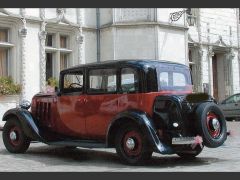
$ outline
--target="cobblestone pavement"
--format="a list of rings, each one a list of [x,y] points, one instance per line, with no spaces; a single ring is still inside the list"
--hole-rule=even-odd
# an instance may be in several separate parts
[[[238,137],[240,136],[240,122],[228,122],[228,130],[233,131],[232,136],[229,136],[224,145],[215,149],[205,148],[199,156],[194,160],[183,160],[176,155],[162,155],[154,153],[151,161],[143,166],[129,166],[121,164],[119,159],[114,149],[86,149],[80,148],[73,150],[68,150],[58,147],[48,146],[41,143],[35,143],[31,145],[28,151],[24,154],[10,154],[5,148],[2,141],[2,134],[0,131],[0,171],[74,171],[132,171],[136,172],[151,171],[192,171],[196,172],[203,171],[240,171],[240,142]]]

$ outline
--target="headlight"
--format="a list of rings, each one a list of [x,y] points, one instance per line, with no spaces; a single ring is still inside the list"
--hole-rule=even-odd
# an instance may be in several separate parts
[[[27,110],[30,108],[31,104],[30,102],[26,100],[22,100],[20,104],[20,107]]]

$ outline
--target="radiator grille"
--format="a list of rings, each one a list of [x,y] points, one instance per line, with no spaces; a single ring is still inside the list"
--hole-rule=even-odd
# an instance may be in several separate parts
[[[47,102],[37,102],[36,105],[36,115],[37,119],[41,122],[46,122],[50,121],[51,113],[51,103]]]

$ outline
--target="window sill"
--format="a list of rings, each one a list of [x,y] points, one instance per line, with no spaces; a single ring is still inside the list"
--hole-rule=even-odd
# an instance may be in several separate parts
[[[0,47],[7,48],[15,47],[13,46],[15,45],[7,42],[0,42]]]

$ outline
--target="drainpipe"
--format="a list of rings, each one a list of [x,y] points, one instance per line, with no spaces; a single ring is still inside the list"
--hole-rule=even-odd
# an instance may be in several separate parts
[[[198,64],[199,67],[198,70],[201,72],[199,72],[200,74],[200,79],[197,81],[199,84],[197,88],[197,91],[203,92],[203,76],[202,78],[203,74],[202,70],[203,64],[202,65],[203,58],[203,54],[202,39],[201,21],[201,10],[199,7],[198,11],[197,20],[196,24],[198,33],[198,40],[199,44],[198,57],[197,61],[201,61],[196,63]]]
[[[240,85],[240,41],[239,43],[240,39],[239,24],[240,22],[239,21],[240,15],[238,14],[240,13],[239,10],[240,10],[238,7],[236,10],[236,14],[237,18],[236,16],[237,20],[237,37],[238,51],[238,62],[239,68],[238,66],[239,74],[239,87]],[[239,89],[238,91],[240,91],[240,86]]]
[[[96,25],[97,39],[97,62],[100,62],[100,49],[101,51],[100,46],[100,8],[96,8]]]

